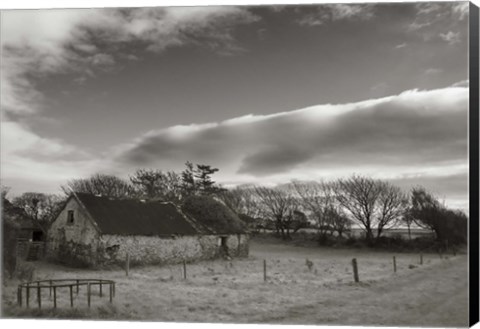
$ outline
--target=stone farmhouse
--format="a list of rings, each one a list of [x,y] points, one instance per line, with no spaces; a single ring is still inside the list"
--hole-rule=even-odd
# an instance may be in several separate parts
[[[52,224],[48,232],[46,253],[47,259],[77,266],[100,266],[114,264],[124,264],[128,254],[131,264],[168,264],[194,261],[219,257],[235,257],[248,256],[248,236],[243,222],[226,207],[218,201],[208,198],[217,210],[214,214],[208,209],[195,209],[195,217],[169,202],[147,201],[128,199],[114,199],[82,193],[74,193],[68,199],[64,207]],[[224,222],[228,216],[230,223]],[[200,204],[204,204],[200,199]]]

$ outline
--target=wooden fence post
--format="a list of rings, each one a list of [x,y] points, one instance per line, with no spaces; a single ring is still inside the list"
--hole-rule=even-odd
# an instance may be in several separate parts
[[[113,298],[113,286],[111,282],[109,285],[109,299],[111,304],[113,300],[112,296]]]
[[[55,308],[57,307],[56,294],[56,286],[54,286],[53,289],[54,307]]]
[[[126,259],[126,264],[125,268],[126,272],[126,276],[129,276],[130,259],[130,257],[128,253],[127,252]]]
[[[186,262],[184,259],[183,264],[183,274],[185,281],[187,278],[187,273]]]
[[[50,287],[49,288],[49,297],[53,296],[52,295],[52,280],[50,280],[49,283]]]
[[[73,285],[71,285],[69,286],[70,298],[70,304],[73,309]]]
[[[355,282],[359,282],[358,267],[356,258],[353,258],[352,261],[353,272],[354,276],[354,280]]]
[[[268,281],[267,280],[267,268],[266,261],[264,258],[263,263],[263,274],[264,282]]]
[[[41,308],[41,289],[39,283],[37,285],[37,296],[38,306],[40,310]]]
[[[420,265],[423,265],[423,254],[420,254]]]
[[[393,265],[394,273],[396,273],[397,269],[396,261],[396,257],[394,255],[393,257]]]
[[[102,282],[100,282],[99,293],[100,293],[100,297],[104,296],[103,295],[102,290]]]
[[[91,305],[91,288],[90,283],[87,283],[87,302],[89,308]]]
[[[78,296],[79,292],[79,281],[77,278],[76,283],[76,293]]]
[[[29,308],[29,304],[30,290],[30,285],[31,284],[27,283],[26,292],[26,307]]]
[[[22,288],[20,284],[17,289],[17,298],[18,306],[21,307],[22,305]]]

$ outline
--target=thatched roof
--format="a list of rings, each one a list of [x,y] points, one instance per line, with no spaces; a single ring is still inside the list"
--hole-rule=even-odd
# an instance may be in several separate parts
[[[191,196],[185,200],[182,206],[182,211],[193,218],[193,219],[201,224],[214,234],[246,234],[246,226],[244,222],[240,220],[237,215],[222,203],[208,196]]]
[[[75,195],[96,223],[102,234],[131,235],[158,236],[185,235],[193,235],[197,233],[194,227],[190,224],[188,219],[171,203],[161,202],[143,202],[139,200],[127,199],[114,199],[82,193],[76,193]]]

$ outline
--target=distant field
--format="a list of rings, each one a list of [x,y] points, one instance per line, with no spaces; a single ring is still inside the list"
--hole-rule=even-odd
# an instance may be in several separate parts
[[[408,229],[404,228],[396,228],[392,229],[388,229],[382,232],[382,236],[391,237],[400,236],[405,239],[409,239]],[[412,239],[420,237],[433,237],[434,235],[433,231],[422,229],[412,229],[410,233]],[[365,234],[363,229],[357,228],[353,228],[344,235],[347,236],[351,235],[355,237],[359,237]],[[316,229],[312,228],[305,229],[301,229],[300,232],[316,233]],[[376,232],[373,233],[376,234]]]
[[[187,280],[183,279],[182,265],[175,266],[132,268],[128,278],[123,270],[77,270],[37,261],[37,279],[72,278],[99,278],[115,280],[117,284],[117,294],[111,306],[107,298],[98,296],[98,292],[92,297],[92,309],[87,309],[87,298],[82,290],[75,300],[76,310],[70,310],[67,292],[58,294],[60,310],[52,310],[52,302],[46,293],[42,311],[31,311],[15,306],[16,298],[15,282],[4,288],[4,316],[32,316],[119,319],[129,319],[187,322],[285,323],[300,324],[323,324],[409,326],[467,326],[467,258],[465,254],[441,259],[436,253],[423,255],[424,264],[420,267],[418,254],[396,254],[397,273],[393,273],[392,254],[367,250],[296,247],[279,243],[271,239],[261,239],[251,242],[251,255],[248,259],[208,261],[187,265]],[[357,257],[361,283],[353,283],[351,260]],[[263,259],[267,261],[267,282],[263,281]],[[310,271],[306,264],[307,257],[313,264]]]

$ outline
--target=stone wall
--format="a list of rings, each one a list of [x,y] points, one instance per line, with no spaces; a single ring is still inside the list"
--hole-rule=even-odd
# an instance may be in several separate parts
[[[104,264],[124,264],[128,253],[131,265],[158,264],[170,264],[179,263],[183,261],[191,262],[208,259],[213,259],[222,255],[221,241],[221,237],[214,235],[192,236],[186,236],[170,238],[164,238],[152,236],[131,236],[109,235],[102,235],[100,238],[98,252],[98,262]],[[227,236],[228,256],[248,256],[248,238],[244,235]]]

